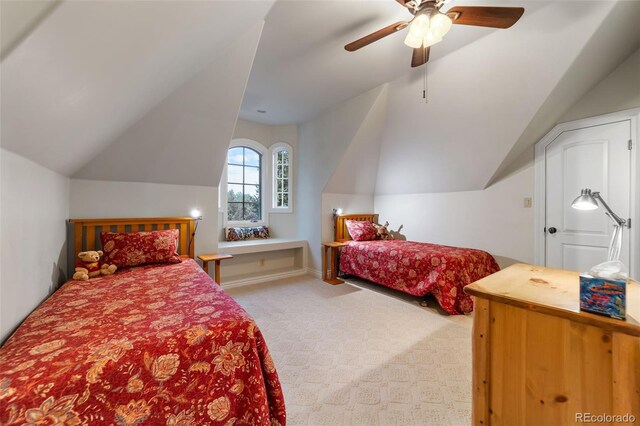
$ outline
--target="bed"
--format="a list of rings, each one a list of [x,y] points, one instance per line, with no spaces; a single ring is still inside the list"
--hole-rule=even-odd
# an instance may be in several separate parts
[[[480,250],[401,240],[352,241],[346,226],[346,220],[377,222],[377,215],[371,214],[360,215],[341,215],[336,217],[335,228],[335,241],[344,242],[340,256],[340,269],[343,273],[356,276],[390,288],[416,296],[423,297],[429,294],[433,295],[443,310],[450,314],[470,313],[473,309],[473,299],[461,290],[467,285],[499,270],[498,264],[490,254]]]
[[[284,425],[286,421],[284,401],[277,373],[261,332],[252,318],[205,273],[193,259],[193,248],[188,242],[194,223],[190,218],[163,219],[76,221],[75,252],[97,247],[96,237],[102,229],[125,232],[176,228],[180,230],[179,252],[184,259],[181,263],[139,266],[87,281],[69,281],[34,311],[0,349],[0,424],[84,424],[249,425]]]

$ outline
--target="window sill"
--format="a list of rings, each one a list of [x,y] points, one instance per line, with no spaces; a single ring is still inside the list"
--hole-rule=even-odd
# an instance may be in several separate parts
[[[278,214],[283,213],[293,213],[293,209],[291,208],[273,208],[268,212],[270,213],[274,213]]]
[[[266,221],[250,222],[233,222],[229,221],[225,223],[225,227],[253,227],[268,226],[268,224]]]

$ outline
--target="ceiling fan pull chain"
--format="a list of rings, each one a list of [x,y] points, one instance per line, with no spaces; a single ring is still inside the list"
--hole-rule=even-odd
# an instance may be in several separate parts
[[[428,105],[427,90],[427,66],[428,62],[427,61],[424,65],[424,71],[423,90],[423,98]],[[425,56],[426,54],[426,48],[425,50]]]

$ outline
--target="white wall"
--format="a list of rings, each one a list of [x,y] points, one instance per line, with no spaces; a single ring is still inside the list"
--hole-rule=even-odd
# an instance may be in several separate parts
[[[105,218],[170,217],[189,216],[190,211],[194,208],[200,208],[204,219],[199,223],[194,246],[196,254],[216,252],[217,246],[217,240],[215,236],[217,225],[217,187],[160,184],[129,182],[100,181],[76,179],[71,179],[71,186],[69,208],[69,214],[71,218]]]
[[[0,248],[2,269],[0,271],[0,342],[4,340],[22,320],[65,280],[66,260],[66,226],[65,222],[68,217],[69,187],[69,179],[9,151],[0,149],[0,218],[2,233]]]
[[[533,166],[529,167],[484,190],[460,192],[386,195],[376,195],[374,203],[381,222],[389,221],[395,230],[400,224],[404,225],[402,233],[410,240],[486,250],[497,258],[501,268],[515,261],[533,263],[534,258],[533,235],[534,208],[524,208],[524,197],[533,197]]]
[[[233,134],[233,139],[244,138],[254,140],[269,148],[274,144],[280,142],[286,142],[294,148],[297,146],[298,133],[297,125],[271,125],[253,122],[241,119],[238,119]]]

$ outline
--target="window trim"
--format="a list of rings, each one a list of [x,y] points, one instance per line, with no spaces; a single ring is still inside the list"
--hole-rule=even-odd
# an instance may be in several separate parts
[[[228,148],[225,157],[225,163],[219,187],[220,209],[222,213],[224,227],[228,227],[232,226],[237,227],[268,226],[268,212],[266,201],[271,195],[268,191],[269,185],[265,184],[269,178],[267,171],[270,164],[266,164],[269,160],[267,159],[269,150],[261,144],[251,139],[233,139]],[[227,197],[228,187],[228,150],[238,147],[246,147],[256,151],[261,155],[260,176],[261,220],[257,221],[232,221],[228,220],[228,201]]]
[[[270,211],[273,213],[293,213],[293,171],[294,173],[293,149],[290,145],[284,142],[278,142],[271,146],[269,150],[270,158],[270,173],[271,187],[270,202],[271,206]],[[277,165],[275,159],[276,154],[281,151],[287,151],[289,159],[288,193],[289,207],[276,207],[276,201],[277,192],[276,189],[276,167]]]

